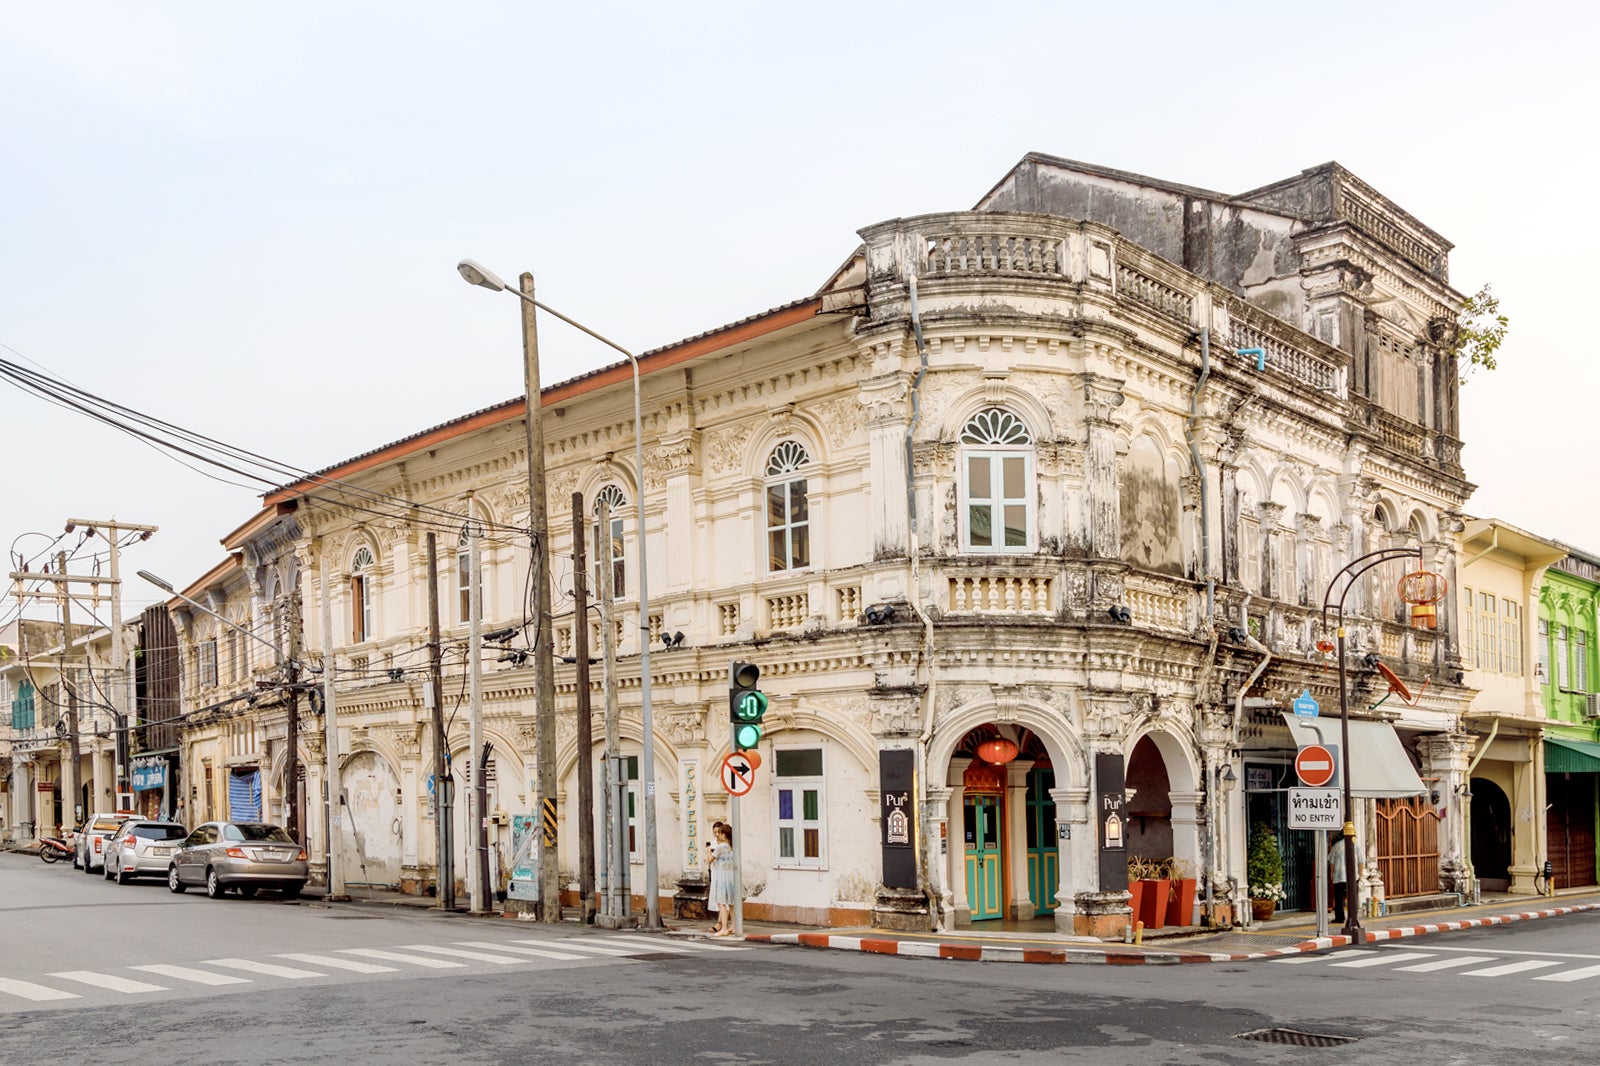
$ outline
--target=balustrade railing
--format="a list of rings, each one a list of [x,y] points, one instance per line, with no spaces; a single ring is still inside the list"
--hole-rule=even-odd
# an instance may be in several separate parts
[[[1116,266],[1116,290],[1122,296],[1176,320],[1187,323],[1191,320],[1193,309],[1193,297],[1183,292],[1120,262]]]
[[[948,577],[947,610],[953,613],[1047,613],[1051,608],[1052,579],[1048,577],[1015,575],[963,575]]]
[[[1335,389],[1338,383],[1337,367],[1331,362],[1299,348],[1257,325],[1241,321],[1236,318],[1233,325],[1231,341],[1234,348],[1261,348],[1265,353],[1265,364],[1317,389],[1327,391]],[[1237,317],[1244,309],[1242,304],[1231,309]]]

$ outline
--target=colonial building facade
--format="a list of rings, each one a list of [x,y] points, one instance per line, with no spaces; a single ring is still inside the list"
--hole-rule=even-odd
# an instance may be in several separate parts
[[[1287,825],[1284,791],[1297,738],[1282,713],[1303,693],[1334,715],[1341,704],[1322,602],[1339,569],[1378,547],[1414,547],[1421,561],[1371,570],[1343,595],[1352,682],[1350,714],[1404,764],[1379,780],[1355,777],[1363,880],[1373,896],[1438,893],[1467,879],[1464,819],[1439,818],[1432,795],[1465,788],[1470,755],[1453,598],[1440,605],[1436,627],[1416,627],[1395,583],[1409,569],[1453,579],[1466,483],[1460,463],[1448,242],[1336,164],[1235,197],[1043,156],[1027,156],[972,210],[898,219],[864,228],[860,247],[814,296],[640,356],[644,470],[635,469],[630,368],[618,364],[542,391],[554,620],[544,633],[532,608],[522,397],[380,448],[269,496],[264,510],[225,540],[239,571],[214,574],[221,603],[254,621],[287,607],[304,635],[302,658],[335,676],[344,804],[333,845],[366,865],[358,880],[425,891],[438,878],[427,689],[428,533],[437,543],[448,751],[459,775],[468,764],[465,662],[482,655],[496,879],[510,868],[510,819],[535,813],[535,682],[528,652],[542,639],[570,659],[577,625],[599,646],[598,622],[572,611],[573,495],[591,560],[610,569],[617,591],[623,755],[641,754],[639,641],[651,640],[656,780],[628,784],[656,794],[661,883],[633,889],[669,897],[698,876],[707,825],[728,812],[715,770],[726,752],[728,662],[755,661],[772,702],[756,787],[739,818],[747,915],[924,928],[1050,914],[1059,929],[1113,935],[1126,923],[1128,858],[1179,859],[1201,876],[1204,902],[1184,922],[1245,914],[1244,851],[1251,822],[1283,836],[1298,902],[1310,903],[1309,849]],[[566,881],[577,867],[577,743],[575,665],[557,666],[559,856]],[[263,709],[256,765],[267,810],[290,788],[275,768],[288,728]],[[322,794],[320,723],[306,717],[296,745],[310,798]],[[486,651],[466,647],[466,593],[479,582],[486,628],[513,634]],[[1442,826],[1430,867],[1404,851],[1396,821]],[[1412,682],[1414,700],[1385,704],[1378,659]],[[470,522],[484,532],[481,569],[472,574],[462,535]],[[639,616],[639,553],[648,553],[650,612]],[[320,818],[305,819],[314,852],[327,847]],[[225,638],[184,622],[185,641]],[[315,663],[326,633],[334,658]]]

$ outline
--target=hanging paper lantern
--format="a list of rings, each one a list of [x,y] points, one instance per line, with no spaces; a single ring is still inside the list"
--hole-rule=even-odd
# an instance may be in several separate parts
[[[982,742],[977,749],[979,757],[986,762],[996,765],[1004,765],[1016,758],[1019,753],[1018,745],[1014,741],[1004,738],[996,738]]]
[[[1411,626],[1417,628],[1434,630],[1437,624],[1437,613],[1435,605],[1445,597],[1449,586],[1441,575],[1427,571],[1418,571],[1403,576],[1398,585],[1398,594],[1403,601],[1410,605]]]

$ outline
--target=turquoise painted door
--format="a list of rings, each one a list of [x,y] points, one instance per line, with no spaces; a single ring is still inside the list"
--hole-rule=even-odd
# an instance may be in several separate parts
[[[1049,792],[1054,786],[1053,768],[1034,768],[1027,775],[1025,820],[1029,895],[1037,916],[1052,913],[1057,907],[1056,893],[1059,887],[1059,855],[1057,837],[1055,803]]]
[[[972,921],[1003,918],[999,834],[999,796],[965,796],[964,836],[966,852],[967,895]]]

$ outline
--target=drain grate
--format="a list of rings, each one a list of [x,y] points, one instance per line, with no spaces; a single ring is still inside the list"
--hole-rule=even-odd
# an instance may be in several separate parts
[[[1359,1038],[1353,1037],[1313,1033],[1282,1028],[1265,1028],[1238,1034],[1234,1038],[1250,1040],[1273,1044],[1315,1048],[1340,1046],[1354,1041]]]

